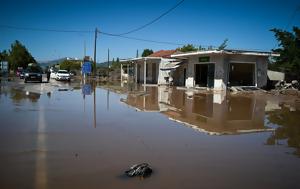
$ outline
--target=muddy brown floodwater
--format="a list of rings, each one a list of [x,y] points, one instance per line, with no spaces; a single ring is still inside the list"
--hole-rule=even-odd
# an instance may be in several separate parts
[[[146,87],[130,86],[125,88],[128,93],[121,94],[112,91],[125,91],[120,87],[99,85],[93,90],[94,85],[75,83],[68,84],[51,83],[35,84],[1,84],[0,97],[0,189],[29,188],[43,189],[48,188],[70,188],[74,189],[93,188],[205,188],[300,188],[300,113],[298,99],[261,94],[236,95],[179,90],[165,87]],[[126,178],[123,173],[132,164],[148,162],[153,169],[153,173],[148,179]]]

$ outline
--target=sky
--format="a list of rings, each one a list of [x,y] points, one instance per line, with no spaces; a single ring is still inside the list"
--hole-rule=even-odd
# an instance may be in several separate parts
[[[117,34],[123,33],[144,25],[165,12],[182,0],[100,0],[96,1],[84,0],[1,0],[0,23],[0,51],[8,49],[14,41],[18,40],[27,47],[36,60],[41,61],[53,60],[64,57],[73,57],[82,58],[84,54],[84,44],[86,44],[86,54],[93,57],[94,47],[94,31],[96,27],[102,32]],[[129,34],[124,36],[159,41],[165,41],[180,44],[193,44],[197,46],[219,46],[224,40],[228,38],[228,48],[250,50],[258,50],[269,51],[276,46],[277,42],[273,34],[269,29],[278,28],[291,31],[293,26],[300,26],[300,0],[243,0],[238,1],[198,0],[185,0],[179,6],[157,21],[141,30]],[[143,49],[148,48],[154,51],[165,49],[176,49],[181,45],[161,44],[104,35],[100,33],[97,40],[97,62],[107,61],[107,50],[110,49],[110,58],[126,58],[135,57],[137,49],[141,55]],[[22,30],[4,28],[3,25],[24,28],[31,28],[55,30],[76,30],[92,31],[87,33],[71,32],[57,32]]]

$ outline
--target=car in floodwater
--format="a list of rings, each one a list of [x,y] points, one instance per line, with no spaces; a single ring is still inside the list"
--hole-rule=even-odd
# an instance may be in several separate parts
[[[53,71],[51,71],[50,76],[51,79],[56,79],[56,76],[57,72]]]
[[[55,79],[58,81],[70,81],[71,77],[70,78],[70,73],[66,70],[58,70],[58,73],[57,71]]]
[[[36,66],[29,66],[24,72],[24,82],[27,83],[29,81],[38,81],[38,82],[42,83],[42,73],[43,73],[40,67]]]

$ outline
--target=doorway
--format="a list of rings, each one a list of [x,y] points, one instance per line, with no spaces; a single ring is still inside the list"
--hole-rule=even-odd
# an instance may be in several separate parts
[[[211,88],[214,87],[214,79],[215,65],[213,64],[195,64],[195,86],[198,87],[207,87]]]
[[[137,83],[140,83],[141,81],[140,77],[141,79],[141,77],[140,73],[141,75],[141,65],[139,64],[137,64]]]
[[[157,84],[157,74],[156,67],[156,63],[153,63],[152,66],[152,82],[153,84]]]

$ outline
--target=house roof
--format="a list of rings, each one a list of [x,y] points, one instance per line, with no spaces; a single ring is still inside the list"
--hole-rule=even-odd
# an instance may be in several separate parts
[[[177,51],[175,50],[159,50],[161,51],[157,51],[146,57],[159,57],[166,58],[170,58],[172,54],[173,54]]]
[[[234,54],[245,55],[262,56],[279,56],[279,54],[277,54],[270,52],[253,51],[237,50],[207,50],[203,51],[196,51],[183,53],[170,55],[172,56],[170,57],[177,58],[185,57],[189,56],[200,55],[219,54]]]

